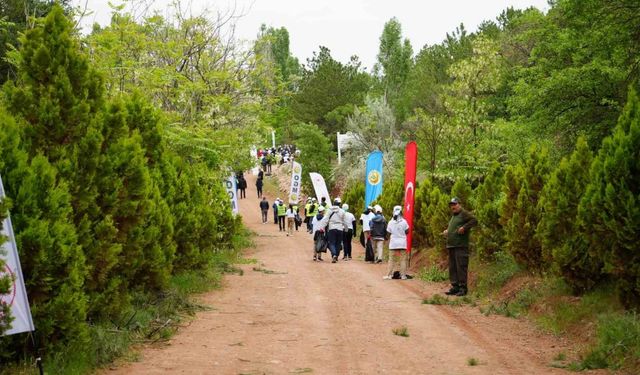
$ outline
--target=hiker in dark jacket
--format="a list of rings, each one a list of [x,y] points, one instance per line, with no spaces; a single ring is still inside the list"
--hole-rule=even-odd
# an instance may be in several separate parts
[[[262,197],[263,180],[260,178],[259,177],[256,181],[256,186],[258,198]]]
[[[469,236],[471,228],[477,225],[477,220],[472,214],[462,208],[457,198],[452,198],[449,204],[452,214],[448,227],[442,234],[447,237],[446,246],[449,253],[449,270],[450,280],[452,288],[444,294],[450,295],[463,296],[468,293],[467,281],[469,257]]]
[[[387,234],[387,223],[385,218],[382,214],[382,207],[378,205],[374,205],[375,216],[371,220],[369,224],[370,228],[370,233],[373,245],[373,248],[375,256],[375,263],[382,263],[383,255],[383,247]]]
[[[265,224],[267,223],[268,212],[269,208],[269,204],[265,197],[263,197],[260,203],[260,207],[262,216],[262,223]]]

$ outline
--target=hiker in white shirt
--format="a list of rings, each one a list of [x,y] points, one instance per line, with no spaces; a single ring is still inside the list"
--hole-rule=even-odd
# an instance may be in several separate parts
[[[393,219],[388,223],[387,232],[390,233],[389,248],[389,265],[387,275],[382,278],[385,279],[392,279],[395,269],[399,268],[401,280],[406,280],[406,261],[407,235],[409,231],[409,226],[406,220],[402,216],[402,206],[395,206],[393,210]]]

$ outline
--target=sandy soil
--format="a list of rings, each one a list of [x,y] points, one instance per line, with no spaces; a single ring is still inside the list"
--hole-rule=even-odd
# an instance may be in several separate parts
[[[444,291],[446,284],[426,284],[416,280],[382,280],[387,265],[373,265],[362,262],[362,247],[354,240],[354,260],[336,262],[312,262],[312,239],[303,229],[289,238],[271,221],[267,224],[261,224],[253,177],[248,177],[247,199],[239,200],[245,224],[257,233],[256,248],[247,253],[247,257],[258,259],[258,263],[243,265],[244,275],[227,275],[224,289],[201,295],[201,302],[211,306],[213,310],[199,313],[193,322],[170,340],[169,345],[143,348],[140,362],[125,364],[118,368],[104,371],[105,374],[278,374],[303,373],[326,374],[556,374],[567,372],[549,366],[557,353],[572,351],[567,343],[558,338],[541,333],[525,321],[497,316],[484,317],[475,307],[434,306],[421,304],[422,298]],[[392,329],[407,326],[409,337],[395,336]],[[469,358],[479,359],[479,366],[469,366]]]

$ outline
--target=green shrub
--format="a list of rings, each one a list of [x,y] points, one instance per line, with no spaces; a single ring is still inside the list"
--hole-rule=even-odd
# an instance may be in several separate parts
[[[423,281],[430,282],[439,282],[448,280],[448,270],[441,269],[436,265],[432,265],[429,267],[424,267],[420,270],[418,274],[418,278]]]

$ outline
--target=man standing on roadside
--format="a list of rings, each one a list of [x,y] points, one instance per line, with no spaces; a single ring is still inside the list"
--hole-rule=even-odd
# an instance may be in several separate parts
[[[262,199],[260,202],[260,210],[262,213],[262,224],[266,224],[267,222],[267,214],[269,211],[269,202],[267,202],[267,198],[266,197],[262,197]]]
[[[370,227],[370,231],[373,244],[373,250],[375,255],[375,259],[374,263],[382,263],[383,259],[383,250],[384,242],[386,238],[387,234],[387,223],[385,218],[382,214],[382,208],[379,204],[374,206],[375,215],[373,219],[369,222]]]
[[[471,228],[477,225],[477,220],[472,214],[462,208],[458,199],[454,197],[449,203],[452,214],[448,227],[442,234],[447,238],[446,245],[449,255],[449,274],[452,288],[444,294],[450,295],[463,296],[468,293],[467,280],[468,275],[469,253],[469,236]]]

